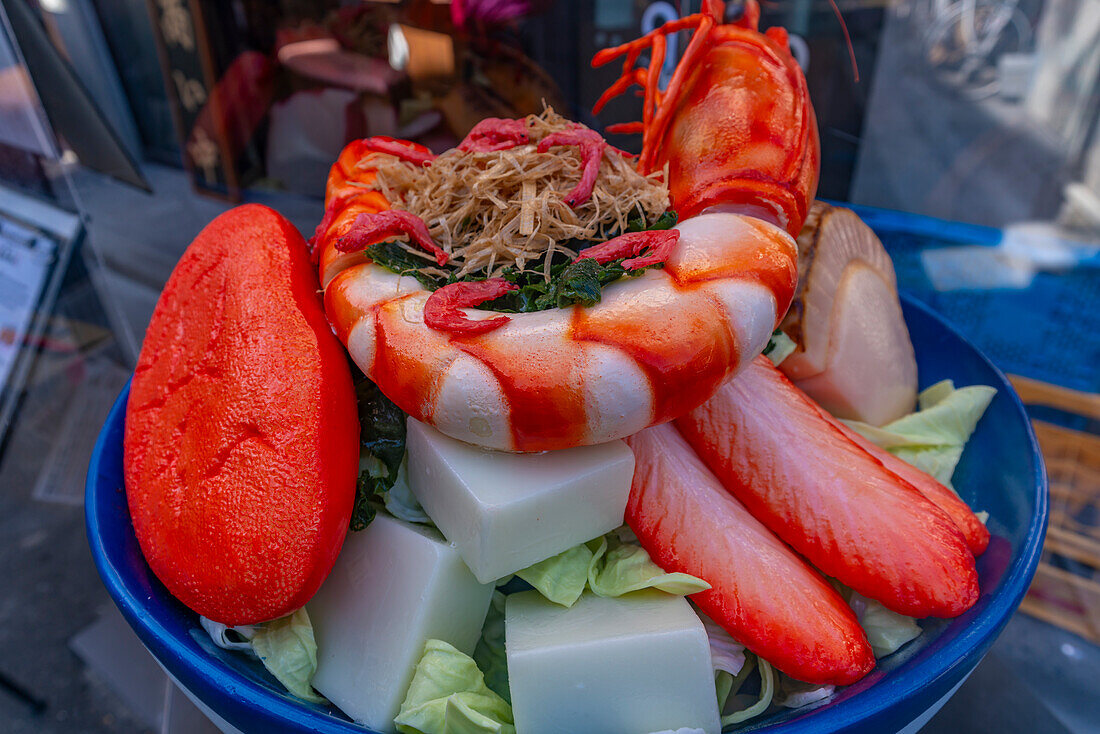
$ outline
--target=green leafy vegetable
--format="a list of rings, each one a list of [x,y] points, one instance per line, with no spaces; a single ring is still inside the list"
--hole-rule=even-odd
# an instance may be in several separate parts
[[[513,268],[505,269],[499,276],[520,287],[500,297],[480,305],[480,309],[511,313],[522,313],[577,305],[592,306],[601,301],[603,286],[626,277],[637,277],[649,269],[662,267],[663,263],[628,272],[622,265],[625,258],[601,264],[590,258],[570,262],[561,251],[552,254],[549,280],[545,274],[545,261],[530,263],[522,272]],[[414,277],[426,288],[434,290],[454,282],[483,280],[484,274],[472,274],[459,278],[454,275],[449,276],[423,271],[431,263],[418,257],[396,242],[388,241],[366,247],[365,254],[378,264],[396,273]],[[677,223],[677,215],[670,210],[648,225],[644,217],[635,217],[628,220],[627,232],[671,229]],[[591,241],[571,241],[566,245],[578,251],[615,237],[619,232],[612,232],[602,239]]]
[[[350,527],[354,531],[362,530],[372,521],[376,513],[374,501],[380,498],[396,483],[405,452],[405,414],[381,392],[377,385],[364,377],[356,383],[356,394],[360,424],[360,473]]]
[[[588,582],[589,570],[593,557],[593,552],[583,543],[561,553],[517,572],[516,576],[528,582],[548,600],[565,607],[571,607],[580,597]]]
[[[743,722],[753,718],[765,712],[771,704],[775,689],[775,672],[770,664],[765,660],[749,652],[746,663],[730,684],[728,696],[736,697],[739,690],[754,668],[758,667],[761,681],[759,694],[756,701],[744,708],[733,711],[721,717],[721,724],[723,728],[730,725]],[[726,711],[730,702],[728,698],[720,706],[720,711]]]
[[[922,631],[914,618],[899,614],[886,608],[879,602],[850,590],[847,599],[867,637],[876,658],[881,658],[891,654],[908,642],[919,636]]]
[[[540,270],[504,271],[500,277],[517,284],[519,288],[478,307],[483,309],[512,313],[527,312],[566,307],[577,304],[590,307],[601,301],[603,286],[625,277],[637,277],[649,269],[659,267],[664,264],[628,271],[622,266],[624,259],[601,264],[590,258],[570,262],[562,261],[552,266],[549,282]]]
[[[311,622],[305,607],[292,614],[263,624],[230,627],[200,616],[200,624],[210,636],[213,643],[224,649],[249,653],[257,656],[268,671],[294,695],[306,701],[320,703],[326,701],[312,689],[311,683],[317,667],[317,647]]]
[[[673,211],[665,211],[651,226],[646,226],[644,218],[635,218],[629,221],[627,231],[643,231],[666,230],[674,228],[678,221],[678,215]]]
[[[397,274],[414,277],[426,288],[434,290],[446,284],[446,279],[423,272],[421,269],[434,263],[415,256],[407,249],[394,241],[388,241],[368,246],[363,252],[376,263]]]
[[[675,595],[688,595],[709,589],[710,585],[701,579],[682,573],[667,573],[653,562],[646,551],[636,542],[624,541],[618,532],[614,532],[577,546],[516,573],[521,578],[529,583],[547,599],[562,606],[571,607],[587,588],[599,596],[616,597],[649,588],[653,588]]]
[[[780,329],[776,329],[772,334],[762,353],[766,356],[777,366],[780,364],[797,349],[797,344]]]
[[[609,269],[607,265],[600,265],[595,259],[588,258],[575,261],[566,266],[552,284],[551,290],[545,298],[546,307],[550,307],[552,298],[552,305],[562,308],[578,303],[585,306],[592,306],[600,301],[602,286],[601,274]]]
[[[484,673],[486,685],[506,701],[511,704],[505,644],[505,610],[506,596],[498,591],[494,591],[491,603],[483,626],[482,633],[474,652],[473,658],[480,670]]]
[[[629,543],[620,543],[613,534],[599,539],[597,546],[593,551],[593,559],[589,567],[588,580],[590,589],[599,596],[616,597],[642,589],[653,588],[675,595],[687,595],[711,589],[710,584],[696,577],[682,573],[668,573],[655,564],[642,546]]]
[[[394,723],[399,731],[406,734],[516,734],[510,705],[486,686],[484,677],[474,660],[445,642],[433,639],[427,642],[422,656],[417,665],[411,685]]]
[[[625,232],[651,231],[658,230],[666,230],[671,229],[676,226],[678,219],[678,215],[673,211],[666,211],[651,224],[648,223],[644,213],[637,209],[635,216],[628,218]],[[612,231],[606,234],[604,240],[610,239],[621,233]]]
[[[983,386],[970,386],[956,389],[949,379],[925,389],[920,395],[919,410],[882,427],[877,427],[857,421],[844,421],[853,430],[902,459],[931,475],[946,486],[951,487],[950,481],[966,443],[996,392],[994,388]]]
[[[294,695],[307,701],[320,703],[326,700],[314,692],[311,683],[317,667],[317,649],[312,624],[304,607],[291,615],[269,622],[257,628],[251,640],[252,648],[268,671]]]

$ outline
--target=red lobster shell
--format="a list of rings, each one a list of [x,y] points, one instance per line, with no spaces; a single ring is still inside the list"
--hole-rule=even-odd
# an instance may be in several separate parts
[[[759,7],[755,0],[749,0],[742,17],[736,24],[721,24],[725,3],[708,0],[700,13],[671,22],[635,41],[598,53],[592,61],[595,67],[625,55],[622,77],[598,101],[594,111],[635,83],[645,86],[644,121],[609,127],[609,131],[644,133],[639,167],[646,172],[668,166],[672,207],[685,219],[713,208],[750,214],[778,225],[797,237],[816,191],[820,158],[817,126],[805,79],[790,52],[786,30],[776,27],[758,33]],[[695,32],[665,91],[657,88],[658,73],[665,58],[665,35],[693,27]],[[641,52],[652,50],[648,70],[633,68]]]

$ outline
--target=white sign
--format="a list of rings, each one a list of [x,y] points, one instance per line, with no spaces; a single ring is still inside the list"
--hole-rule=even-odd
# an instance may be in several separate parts
[[[52,241],[33,232],[7,221],[0,221],[0,393],[6,384],[20,352],[26,340],[29,327],[55,253],[55,245]]]

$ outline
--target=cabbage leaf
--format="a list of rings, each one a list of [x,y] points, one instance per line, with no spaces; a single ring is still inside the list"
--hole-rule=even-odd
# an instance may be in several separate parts
[[[652,588],[671,594],[683,596],[711,589],[710,583],[685,573],[667,573],[657,565],[640,545],[618,541],[618,535],[610,534],[597,540],[588,572],[588,585],[594,594],[604,597],[616,597],[640,590]]]
[[[516,573],[516,575],[530,584],[550,601],[570,608],[587,588],[601,597],[617,597],[640,590],[653,588],[674,595],[687,595],[707,590],[711,586],[701,579],[682,573],[667,573],[654,562],[629,531],[621,529],[579,545]]]
[[[920,393],[919,410],[881,427],[857,421],[843,421],[851,428],[879,446],[932,476],[946,486],[951,487],[950,481],[965,445],[996,392],[994,388],[980,385],[958,388],[948,379],[931,386]]]
[[[406,522],[430,525],[435,526],[412,492],[408,482],[408,457],[406,453],[399,467],[393,484],[383,495],[385,509],[393,516]]]
[[[527,582],[542,594],[546,599],[561,606],[570,607],[578,600],[585,589],[588,582],[589,568],[593,558],[593,552],[583,543],[550,558],[546,559],[514,574]]]
[[[712,658],[712,664],[716,673],[721,672],[728,673],[732,677],[738,675],[745,666],[747,650],[745,646],[735,641],[728,631],[716,623],[708,616],[696,608],[696,612],[703,624],[707,634]],[[724,700],[725,696],[720,696],[720,703]]]
[[[878,601],[866,597],[849,589],[848,601],[866,635],[876,659],[890,655],[908,642],[919,636],[922,631],[913,618],[889,610]]]
[[[776,675],[773,667],[764,659],[749,652],[745,663],[738,675],[734,677],[724,698],[726,699],[720,707],[720,712],[727,711],[731,704],[744,704],[746,708],[736,709],[721,716],[721,724],[723,728],[733,724],[747,721],[765,712],[771,705],[776,685]],[[759,667],[760,683],[760,690],[754,702],[751,696],[738,696],[740,688],[755,667]]]
[[[487,687],[483,675],[474,660],[444,641],[432,639],[426,643],[423,655],[417,664],[412,682],[394,724],[402,734],[516,734],[510,704]]]
[[[326,700],[314,692],[311,683],[317,667],[317,646],[312,625],[307,612],[304,607],[290,615],[264,624],[258,627],[251,639],[252,648],[268,671],[294,695],[306,701],[320,703]]]
[[[270,673],[292,694],[308,702],[321,703],[327,701],[312,689],[311,683],[317,667],[317,648],[312,625],[305,607],[292,614],[266,623],[231,627],[200,616],[200,623],[215,645],[227,650],[243,652],[256,656]]]
[[[252,653],[253,649],[250,641],[259,625],[244,625],[236,627],[230,627],[222,623],[217,622],[205,617],[200,617],[200,624],[210,637],[213,643],[222,649]]]
[[[777,671],[778,682],[776,695],[774,700],[777,704],[786,708],[797,709],[826,699],[835,692],[836,686],[831,684],[815,684],[803,682]]]

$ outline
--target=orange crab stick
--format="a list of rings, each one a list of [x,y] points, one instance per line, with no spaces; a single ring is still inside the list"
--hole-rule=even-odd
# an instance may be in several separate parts
[[[907,482],[898,477],[819,414],[817,406],[764,357],[758,357],[743,372],[723,386],[711,399],[675,422],[681,433],[729,492],[739,499],[756,518],[823,572],[898,613],[916,617],[955,617],[970,608],[979,596],[974,558],[953,519]]]
[[[636,456],[636,467],[626,515],[629,525],[656,563],[667,571],[687,573],[706,580],[713,588],[691,596],[696,605],[740,642],[793,678],[814,683],[849,684],[864,676],[875,664],[873,654],[853,612],[830,585],[750,514],[739,501],[726,492],[673,426],[667,424],[646,430],[627,439]]]
[[[913,486],[923,495],[951,517],[956,526],[961,530],[971,551],[976,556],[981,555],[989,545],[990,533],[986,527],[967,504],[954,492],[928,474],[900,459],[857,433],[828,413],[822,408],[818,407],[819,414],[850,439],[882,463],[885,468]]]

